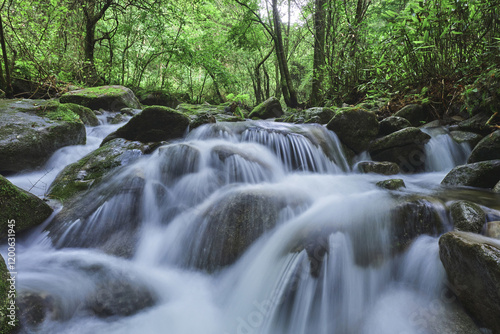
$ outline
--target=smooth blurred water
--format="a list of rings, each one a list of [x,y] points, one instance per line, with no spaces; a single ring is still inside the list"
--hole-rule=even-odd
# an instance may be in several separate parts
[[[394,210],[405,197],[412,195],[430,195],[439,188],[439,183],[449,168],[463,160],[466,148],[461,151],[444,134],[433,137],[427,147],[427,154],[431,156],[427,170],[432,173],[393,176],[405,180],[406,188],[393,192],[377,187],[374,183],[391,177],[381,175],[352,173],[335,134],[318,125],[292,125],[264,122],[207,124],[195,130],[184,139],[162,147],[126,168],[82,199],[86,205],[80,209],[78,219],[60,222],[44,232],[35,232],[21,240],[18,255],[18,294],[30,292],[51,296],[53,307],[42,324],[32,330],[38,333],[105,333],[236,334],[243,333],[282,334],[334,333],[343,334],[432,333],[415,320],[415,313],[442,298],[446,275],[439,260],[437,236],[420,236],[406,249],[394,253],[393,236]],[[88,299],[103,279],[101,272],[145,285],[155,295],[155,305],[125,317],[98,318],[89,310]],[[210,267],[211,262],[227,260],[224,248],[248,228],[258,226],[272,215],[273,221],[244,251],[226,265]],[[131,248],[127,258],[106,254],[109,245]],[[72,154],[68,161],[73,161],[94,148],[91,139],[81,154]],[[246,221],[226,221],[245,212]],[[221,228],[239,226],[235,233],[226,234]],[[112,128],[94,128],[103,132],[95,137],[101,138]],[[446,313],[428,321],[445,322]],[[59,165],[64,154],[60,151],[54,157]],[[18,175],[18,183],[34,175]]]

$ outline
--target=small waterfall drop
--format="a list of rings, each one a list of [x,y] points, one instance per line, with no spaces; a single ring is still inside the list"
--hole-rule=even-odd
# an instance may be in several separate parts
[[[408,188],[396,191],[379,188],[376,183],[389,177],[383,175],[352,173],[337,136],[320,125],[294,125],[261,121],[206,124],[190,132],[186,137],[163,146],[112,174],[74,203],[66,205],[44,229],[19,240],[18,291],[21,300],[37,297],[45,316],[39,323],[26,325],[21,333],[82,333],[263,334],[349,334],[432,333],[435,322],[449,332],[447,320],[457,304],[442,299],[447,282],[438,254],[438,235],[450,226],[441,197],[430,200],[439,189],[440,178],[433,173],[403,176]],[[465,160],[469,149],[450,142],[447,134],[425,130],[433,136],[426,149],[429,162],[427,172],[442,172]],[[421,216],[434,225],[423,228],[415,225]],[[422,310],[439,316],[424,319],[426,326],[422,327]],[[447,144],[451,155],[440,153]],[[439,303],[439,312],[428,308]]]

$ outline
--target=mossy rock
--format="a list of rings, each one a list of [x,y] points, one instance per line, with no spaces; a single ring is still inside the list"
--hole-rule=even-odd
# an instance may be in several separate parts
[[[421,125],[430,121],[431,120],[431,116],[428,109],[425,106],[416,104],[411,104],[404,107],[394,114],[394,116],[401,117],[406,119],[410,122],[412,126],[417,127]]]
[[[447,274],[450,286],[461,303],[465,308],[480,324],[496,333],[500,333],[500,279],[500,241],[472,233],[454,231],[442,235],[439,240],[439,255]]]
[[[336,110],[336,113],[327,125],[328,129],[335,132],[336,134],[342,142],[356,153],[360,153],[368,149],[370,142],[375,139],[379,131],[379,123],[375,113],[360,108],[345,107]]]
[[[255,107],[251,112],[249,116],[250,120],[255,118],[260,119],[264,119],[280,117],[284,114],[280,103],[278,99],[274,97],[271,97]]]
[[[144,143],[166,141],[183,137],[190,123],[190,119],[184,114],[176,110],[167,107],[159,106],[150,106],[145,108],[142,112],[135,116],[127,123],[114,132],[107,136],[103,141],[101,146],[112,139],[119,138],[135,141],[140,141]]]
[[[19,172],[23,170],[37,168],[47,161],[56,150],[64,146],[84,144],[86,140],[86,134],[85,127],[78,115],[67,108],[61,106],[57,101],[35,100],[1,100],[0,105],[0,171],[7,172]]]
[[[61,104],[59,108],[66,108],[70,111],[78,115],[82,122],[86,125],[92,126],[96,126],[99,125],[99,121],[95,113],[89,108],[76,104],[71,103],[67,103],[65,104]]]
[[[482,111],[470,118],[461,122],[457,126],[458,130],[472,132],[479,134],[484,135],[491,133],[491,128],[487,124],[487,123],[491,116],[490,112]]]
[[[382,162],[366,161],[362,161],[355,165],[356,169],[363,173],[372,173],[386,175],[392,175],[397,174],[401,171],[399,167],[396,163],[390,162]]]
[[[410,127],[395,132],[381,138],[374,140],[370,145],[369,152],[373,160],[378,161],[386,161],[393,162],[398,164],[402,172],[411,173],[422,171],[425,166],[425,144],[432,138],[417,128]]]
[[[397,190],[401,188],[405,188],[406,187],[404,181],[401,179],[390,179],[388,180],[380,181],[375,184],[378,186],[378,187],[390,190]]]
[[[6,264],[2,256],[0,254],[0,334],[8,334],[17,332],[18,324],[17,314],[19,310],[15,309],[16,315],[15,320],[9,318],[10,312],[9,307],[12,307],[11,300],[13,300],[11,295],[12,293],[10,290],[11,284],[8,280],[11,276],[8,269]],[[15,295],[15,289],[14,292]]]
[[[463,186],[483,188],[487,188],[492,189],[500,181],[500,160],[491,160],[458,166],[452,169],[445,177],[440,184],[447,186]]]
[[[10,220],[15,220],[15,228],[16,234],[43,223],[51,214],[53,210],[43,201],[34,195],[17,187],[0,175],[0,239],[7,237],[9,219]]]
[[[472,149],[473,148],[479,143],[479,142],[483,137],[482,135],[472,132],[462,131],[451,131],[450,134],[451,138],[456,142],[460,144],[464,143],[468,143]]]
[[[72,103],[84,106],[94,110],[104,109],[110,111],[118,111],[123,108],[130,108],[139,109],[141,106],[138,100],[132,91],[125,87],[116,85],[114,86],[104,86],[82,89],[68,92],[61,96],[60,101],[62,103]]]
[[[472,202],[468,201],[458,201],[453,203],[450,207],[450,211],[451,215],[454,225],[455,229],[460,231],[476,233],[480,233],[486,221],[486,215],[482,209],[476,204]]]
[[[141,156],[151,150],[151,147],[142,143],[135,141],[128,141],[122,138],[117,138],[107,143],[98,149],[92,152],[78,161],[65,167],[58,175],[51,185],[48,191],[48,197],[57,199],[64,202],[86,191],[100,183],[103,178],[114,170],[120,167],[128,164],[136,160]]]
[[[176,108],[179,112],[181,112],[186,115],[197,115],[204,114],[208,113],[213,115],[217,114],[224,113],[225,107],[224,105],[197,104],[180,103]]]
[[[385,136],[397,131],[401,130],[405,128],[411,127],[411,123],[405,118],[396,116],[390,116],[380,121],[379,125],[379,131],[378,135],[381,136]]]
[[[180,93],[171,93],[165,90],[147,90],[143,91],[137,92],[137,95],[141,104],[147,106],[156,105],[167,106],[165,107],[176,108],[180,103],[184,102],[189,101],[189,95]]]
[[[486,136],[476,145],[471,153],[470,157],[468,159],[468,163],[472,163],[482,161],[500,159],[500,129],[491,134]]]
[[[428,235],[437,236],[444,232],[444,226],[441,217],[444,212],[444,204],[438,200],[433,198],[418,197],[416,198],[411,197],[407,198],[402,198],[401,203],[393,211],[393,224],[391,236],[393,240],[391,245],[393,250],[397,252],[405,250],[415,239],[421,235]]]

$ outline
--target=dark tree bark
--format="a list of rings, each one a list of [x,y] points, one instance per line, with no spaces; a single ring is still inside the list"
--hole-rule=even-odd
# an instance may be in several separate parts
[[[273,16],[274,34],[274,39],[278,64],[281,76],[281,88],[285,102],[289,108],[296,108],[298,105],[297,97],[289,71],[288,64],[283,42],[281,26],[281,22],[279,14],[277,0],[273,0],[272,5]]]
[[[325,52],[325,8],[324,10],[325,0],[315,0],[315,4],[314,27],[315,31],[314,50],[313,69],[312,90],[310,100],[311,106],[318,106],[322,101],[322,88],[324,76]]]
[[[5,73],[3,73],[1,64],[0,67],[0,84],[5,93],[7,97],[12,97],[13,92],[12,87],[12,81],[11,81],[9,65],[7,52],[5,39],[4,34],[2,18],[0,14],[0,41],[3,57],[3,61],[4,69]]]

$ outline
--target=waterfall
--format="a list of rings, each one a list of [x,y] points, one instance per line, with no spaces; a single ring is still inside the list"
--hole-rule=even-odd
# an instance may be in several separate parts
[[[112,174],[75,203],[65,206],[42,231],[36,230],[18,241],[18,293],[20,302],[37,304],[44,315],[34,324],[25,324],[21,332],[53,333],[292,334],[339,334],[436,333],[430,329],[438,322],[443,330],[450,330],[447,320],[456,304],[442,300],[446,284],[444,270],[438,258],[438,235],[450,227],[441,195],[429,200],[439,189],[440,178],[426,174],[403,176],[408,187],[397,192],[376,187],[376,182],[389,178],[382,175],[352,173],[340,142],[334,133],[319,125],[293,125],[261,121],[208,124],[195,129],[184,138],[165,145]],[[428,172],[442,172],[463,161],[468,149],[451,143],[447,134],[433,134],[427,148]],[[416,211],[429,218],[426,229],[409,225]],[[441,308],[438,312],[428,307],[437,300]],[[423,309],[438,316],[421,318]],[[452,153],[445,160],[441,148]]]

